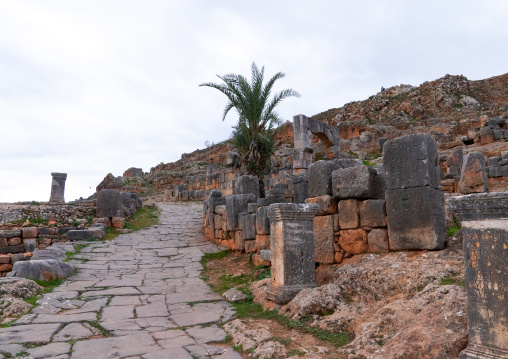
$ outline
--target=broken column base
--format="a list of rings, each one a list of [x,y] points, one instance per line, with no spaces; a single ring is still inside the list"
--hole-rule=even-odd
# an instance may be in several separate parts
[[[508,351],[496,349],[475,344],[470,344],[465,350],[460,353],[459,359],[508,359]]]
[[[307,285],[292,285],[276,286],[269,283],[266,289],[266,299],[270,300],[278,304],[282,305],[286,304],[294,298],[298,293],[304,289],[309,288],[315,287],[316,286],[311,284]]]

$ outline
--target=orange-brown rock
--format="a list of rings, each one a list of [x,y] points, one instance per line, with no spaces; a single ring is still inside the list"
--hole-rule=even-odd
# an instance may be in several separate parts
[[[112,217],[111,221],[112,223],[112,227],[116,229],[120,229],[124,228],[125,224],[125,218],[121,217]]]
[[[368,244],[366,231],[362,229],[355,229],[351,230],[341,230],[339,236],[339,244],[344,251],[351,254],[359,254],[367,252],[369,248]]]
[[[0,264],[0,272],[8,272],[12,270],[12,265],[10,264]]]

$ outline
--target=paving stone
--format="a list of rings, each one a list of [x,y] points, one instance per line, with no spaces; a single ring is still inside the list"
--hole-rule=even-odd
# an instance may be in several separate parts
[[[134,318],[134,305],[129,305],[127,306],[112,306],[104,308],[102,312],[101,320],[108,321],[113,321],[127,319]]]
[[[225,340],[227,335],[225,331],[219,328],[215,324],[209,327],[204,327],[198,326],[187,329],[186,331],[189,335],[193,337],[196,342],[201,344],[213,342],[220,342]]]
[[[157,351],[153,352],[143,355],[143,359],[169,359],[167,358],[176,359],[192,359],[193,357],[184,349],[180,347],[170,347],[172,348]]]
[[[67,323],[85,321],[93,321],[97,319],[96,313],[92,312],[86,312],[88,313],[74,314],[67,314],[69,315],[63,314],[58,315],[44,314],[40,314],[31,322],[35,324],[42,323]]]
[[[188,306],[178,310],[171,311],[171,318],[177,325],[182,326],[187,326],[221,321],[223,315],[224,315],[227,304],[221,302],[217,303],[198,303],[192,307]]]
[[[54,336],[52,340],[54,342],[59,342],[64,341],[81,339],[89,337],[93,335],[92,331],[87,328],[79,323],[70,323]]]
[[[97,359],[106,359],[123,357],[137,355],[141,355],[152,352],[157,347],[152,337],[146,333],[136,333],[134,334],[118,337],[95,339],[80,341],[77,342],[73,347],[72,359],[88,359],[92,358]]]
[[[51,324],[27,325],[12,326],[5,328],[0,328],[0,343],[6,344],[19,343],[35,343],[48,342],[53,334],[60,328],[60,324]]]
[[[67,343],[50,343],[50,344],[31,349],[26,350],[31,356],[38,359],[53,358],[61,355],[65,355],[68,357],[67,353],[70,351],[71,345]]]
[[[139,296],[116,296],[118,297],[113,297],[109,305],[110,307],[113,306],[135,305],[137,305],[141,304],[141,302]]]
[[[122,287],[118,288],[113,288],[105,290],[95,290],[84,292],[81,297],[87,297],[108,296],[135,295],[140,294],[140,292],[136,289],[132,287]]]
[[[16,353],[18,353],[24,350],[25,349],[22,345],[18,344],[3,344],[1,345],[0,346],[0,352],[10,353],[13,357]]]
[[[186,350],[194,357],[203,358],[207,358],[212,355],[218,355],[222,354],[224,350],[220,347],[215,346],[211,345],[204,344],[202,345],[190,345],[185,347]]]

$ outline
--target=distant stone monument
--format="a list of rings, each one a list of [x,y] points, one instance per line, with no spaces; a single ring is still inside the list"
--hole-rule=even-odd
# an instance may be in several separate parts
[[[319,204],[307,204],[277,203],[269,206],[268,215],[270,222],[270,246],[272,279],[266,290],[266,297],[278,304],[285,304],[291,300],[303,289],[316,286],[313,229],[313,220],[319,209]]]
[[[464,244],[464,251],[466,270],[465,279],[468,301],[469,343],[466,349],[460,353],[459,359],[508,359],[508,205],[508,193],[482,193],[450,198],[448,202],[450,207],[462,221]]]
[[[67,177],[67,173],[51,173],[52,177],[52,182],[51,191],[50,202],[65,202],[64,196],[65,186],[65,182]]]

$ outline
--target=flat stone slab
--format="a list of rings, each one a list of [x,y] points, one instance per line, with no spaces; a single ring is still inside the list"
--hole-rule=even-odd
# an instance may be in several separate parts
[[[193,337],[196,342],[201,344],[215,342],[220,342],[225,340],[227,335],[225,331],[215,325],[215,324],[209,327],[204,327],[198,326],[187,329],[186,331],[189,335]]]
[[[225,312],[227,305],[223,301],[218,303],[199,303],[191,307],[186,305],[184,308],[171,311],[171,318],[178,326],[188,326],[200,324],[204,324],[214,322],[220,322],[225,316]]]
[[[106,338],[78,341],[73,347],[72,359],[108,359],[140,355],[146,358],[144,354],[152,352],[158,347],[150,334],[144,333],[137,333],[118,337]]]
[[[88,313],[74,314],[67,314],[69,315],[63,314],[58,315],[44,314],[40,314],[31,322],[35,324],[42,323],[66,323],[86,321],[93,321],[97,319],[97,314],[94,312],[86,312]]]
[[[38,343],[49,342],[51,336],[60,328],[60,324],[56,323],[56,324],[23,325],[4,328],[0,328],[0,343],[6,344],[19,343]]]
[[[79,323],[70,323],[54,336],[52,340],[54,342],[60,342],[64,341],[81,339],[89,337],[93,335],[92,331]]]
[[[132,287],[122,287],[118,288],[114,288],[103,290],[94,290],[82,293],[82,297],[88,297],[109,296],[134,295],[139,295],[140,293],[138,290]]]
[[[186,350],[181,347],[170,347],[172,348],[157,351],[147,354],[143,355],[143,359],[169,359],[167,358],[176,359],[191,359],[193,358]]]
[[[68,353],[71,348],[71,345],[67,343],[52,343],[50,344],[35,348],[26,350],[31,356],[38,359],[53,358],[58,357],[64,354],[68,359]]]

